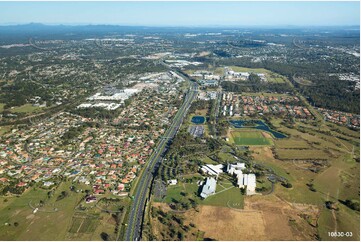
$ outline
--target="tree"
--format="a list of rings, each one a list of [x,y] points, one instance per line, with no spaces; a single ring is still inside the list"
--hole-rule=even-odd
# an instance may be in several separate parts
[[[288,182],[282,182],[281,185],[287,188],[292,188],[292,184]]]
[[[354,200],[350,200],[348,199],[346,200],[345,200],[344,204],[348,207],[354,210],[359,211],[360,211],[360,205],[359,201]]]
[[[109,234],[108,234],[104,232],[103,231],[100,235],[101,239],[104,241],[109,241]]]

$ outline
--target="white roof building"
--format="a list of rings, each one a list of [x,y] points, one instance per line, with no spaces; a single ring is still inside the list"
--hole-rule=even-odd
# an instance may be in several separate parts
[[[237,173],[237,171],[241,171],[245,169],[246,167],[245,168],[245,163],[239,163],[235,164],[228,164],[227,167],[227,172],[232,175]]]
[[[177,180],[176,179],[172,179],[167,181],[169,185],[176,185],[177,184]]]
[[[201,168],[202,171],[206,174],[214,176],[218,176],[219,174],[223,172],[223,165],[221,164],[216,165],[208,164],[207,165],[203,165]]]
[[[255,194],[256,184],[256,178],[255,174],[239,174],[237,177],[238,180],[237,183],[240,188],[245,188],[246,186],[246,194],[249,195]]]
[[[231,175],[235,175],[237,178],[237,184],[239,187],[240,188],[246,188],[246,192],[248,196],[249,195],[255,194],[256,184],[256,178],[255,174],[243,174],[242,169],[243,171],[246,167],[245,168],[245,163],[239,163],[235,164],[228,164],[227,167],[227,172]]]
[[[215,194],[216,188],[216,180],[214,178],[210,177],[208,177],[205,184],[204,185],[201,192],[200,196],[205,199],[206,198],[211,195]]]

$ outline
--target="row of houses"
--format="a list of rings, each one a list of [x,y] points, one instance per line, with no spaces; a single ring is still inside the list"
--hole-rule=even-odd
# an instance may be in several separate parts
[[[318,111],[323,115],[324,119],[324,120],[338,124],[346,126],[353,128],[359,128],[360,126],[360,115],[356,114],[347,113],[343,112],[330,110],[322,108],[317,108]]]
[[[50,187],[58,183],[58,177],[62,175],[75,182],[84,183],[92,187],[95,195],[109,192],[119,194],[130,189],[133,181],[153,150],[156,142],[164,133],[172,118],[177,111],[177,107],[169,104],[177,102],[182,98],[177,92],[160,93],[152,89],[145,89],[133,97],[132,104],[122,109],[118,116],[111,120],[105,121],[100,117],[92,118],[86,118],[70,113],[59,113],[39,123],[34,123],[26,127],[14,129],[0,137],[0,184],[8,184],[14,180],[19,181],[18,187],[29,187],[32,182],[41,183],[46,187]],[[65,144],[63,136],[71,132],[75,133]],[[103,125],[84,125],[90,123],[100,123]]]
[[[302,102],[300,101],[298,97],[284,96],[254,96],[242,95],[230,93],[224,93],[222,100],[222,108],[221,113],[225,116],[242,116],[271,114],[284,115],[289,115],[297,118],[304,119],[312,119],[314,118],[312,114],[307,107],[303,106]]]

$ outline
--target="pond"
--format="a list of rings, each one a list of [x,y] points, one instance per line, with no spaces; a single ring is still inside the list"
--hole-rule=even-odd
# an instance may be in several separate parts
[[[202,116],[193,116],[191,120],[192,123],[197,124],[203,124],[205,122],[206,118]]]
[[[246,128],[257,129],[265,131],[270,133],[276,138],[284,138],[288,137],[286,135],[279,132],[273,130],[269,128],[269,127],[267,124],[260,120],[252,120],[248,121],[240,120],[230,120],[232,121],[228,121],[236,128]]]

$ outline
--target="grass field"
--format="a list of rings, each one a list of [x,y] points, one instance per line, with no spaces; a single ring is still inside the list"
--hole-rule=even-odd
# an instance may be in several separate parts
[[[18,221],[19,226],[9,226],[5,229],[0,229],[0,238],[4,240],[64,240],[68,229],[68,227],[72,220],[72,216],[74,212],[74,208],[83,196],[83,193],[76,193],[69,190],[71,182],[65,182],[60,185],[52,197],[48,198],[46,193],[49,191],[38,188],[34,189],[30,189],[18,198],[9,199],[6,206],[1,209],[0,224],[3,225],[6,223],[13,224]],[[33,208],[28,204],[32,204],[36,207],[40,200],[44,200],[45,204],[44,211],[39,210],[37,213],[33,214]],[[67,191],[69,195],[63,199],[56,201],[61,191]],[[52,207],[56,207],[58,211],[54,213]]]
[[[329,156],[325,151],[316,149],[308,149],[304,150],[292,149],[276,149],[276,153],[277,153],[279,159],[284,160],[294,160],[292,159],[298,160],[317,159],[321,159],[326,160],[330,157]]]
[[[304,140],[286,139],[279,139],[275,141],[275,147],[282,149],[305,149],[310,148],[310,145]]]
[[[34,106],[30,104],[26,104],[24,105],[10,109],[12,111],[10,112],[17,113],[30,113],[38,111],[42,109],[42,108]]]
[[[85,216],[81,217],[74,217],[72,223],[72,224],[69,230],[70,233],[92,233],[96,227],[97,225],[97,218],[93,217],[90,217]]]
[[[217,182],[216,194],[210,196],[206,199],[202,200],[199,195],[199,191],[201,188],[195,182],[192,184],[179,182],[178,185],[168,186],[167,190],[167,194],[163,202],[170,203],[177,201],[181,201],[185,200],[184,193],[188,194],[194,200],[200,205],[205,205],[227,207],[229,202],[231,206],[235,208],[243,208],[243,196],[240,191],[239,187],[235,187],[227,180]]]
[[[206,156],[203,156],[202,159],[203,162],[207,164],[219,164],[217,162],[213,160]]]
[[[252,145],[271,145],[272,143],[272,141],[270,139],[265,137],[262,132],[258,131],[250,131],[244,130],[246,131],[232,131],[230,132],[231,136],[231,140],[237,145],[247,146]]]
[[[309,80],[303,78],[297,77],[294,76],[293,78],[295,82],[296,82],[302,85],[309,86],[314,86],[314,83],[313,83]]]
[[[0,103],[0,112],[3,112],[4,110],[5,103],[4,105],[4,103]]]
[[[331,125],[326,125],[333,128],[331,133],[326,133],[328,128],[324,125],[317,127],[310,123],[296,123],[296,127],[292,129],[284,126],[277,119],[274,124],[282,132],[289,134],[289,138],[275,141],[275,152],[278,156],[278,158],[273,157],[272,152],[261,149],[269,149],[269,147],[252,147],[256,162],[262,161],[263,164],[272,167],[276,173],[288,179],[292,186],[291,190],[283,187],[277,183],[274,194],[288,202],[295,204],[299,203],[316,205],[321,209],[317,228],[322,240],[338,240],[341,238],[332,238],[327,235],[329,231],[349,231],[353,232],[354,237],[350,238],[343,237],[342,240],[359,240],[359,214],[338,202],[339,200],[343,201],[347,199],[359,199],[359,189],[360,169],[359,164],[354,158],[359,158],[358,143],[359,132],[350,130],[343,127]],[[329,165],[322,168],[320,172],[316,173],[306,169],[302,169],[302,164],[313,164],[297,160],[305,160],[326,159]],[[332,215],[331,210],[325,208],[324,203],[329,200],[338,203],[339,210]],[[312,183],[316,191],[311,191],[307,184]],[[353,144],[355,149],[353,156],[351,153]],[[302,126],[303,132],[297,129]]]
[[[209,205],[214,206],[227,207],[227,203],[228,204],[233,207],[238,209],[243,208],[243,200],[244,196],[241,193],[239,188],[237,187],[233,187],[233,185],[231,185],[231,187],[224,186],[225,188],[220,187],[220,185],[217,185],[217,189],[216,194],[210,196],[205,199],[200,201],[201,206],[202,205]]]
[[[12,126],[0,126],[0,135],[1,135],[9,131],[9,129],[10,131]]]
[[[223,162],[237,162],[237,160],[234,156],[229,153],[221,152],[220,153],[219,151],[218,156]]]

